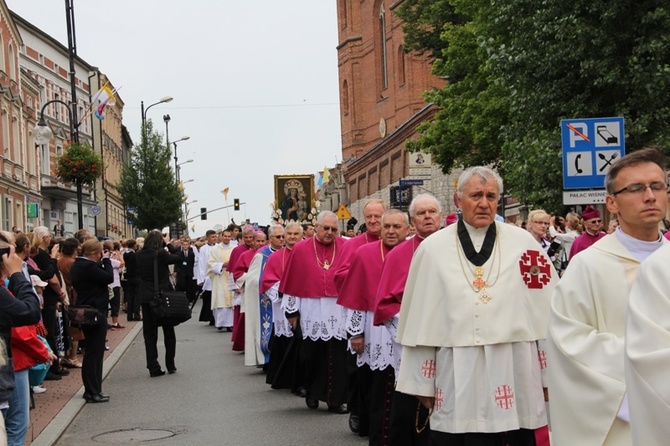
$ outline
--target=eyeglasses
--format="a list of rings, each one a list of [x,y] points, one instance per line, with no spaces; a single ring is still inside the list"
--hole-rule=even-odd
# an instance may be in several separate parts
[[[277,238],[281,238],[282,239],[286,237],[283,235],[272,235],[271,237]]]
[[[533,223],[536,223],[542,225],[550,225],[550,223],[549,222],[539,221],[533,221]]]
[[[336,232],[338,229],[337,227],[325,226],[321,226],[322,229],[327,232],[332,231],[332,232]]]
[[[648,184],[636,183],[632,184],[612,193],[611,195],[614,196],[624,192],[627,192],[631,194],[644,194],[649,187],[653,193],[667,192],[667,185],[663,182],[658,181]]]
[[[603,221],[599,219],[594,219],[596,220],[587,220],[586,223],[595,224],[599,224]]]

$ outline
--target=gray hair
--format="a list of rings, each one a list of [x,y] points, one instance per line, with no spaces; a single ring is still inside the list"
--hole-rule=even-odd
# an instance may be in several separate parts
[[[287,223],[285,227],[286,231],[287,230],[290,228],[297,227],[301,235],[303,232],[303,230],[302,225],[294,221],[290,221],[292,222]]]
[[[321,211],[318,215],[316,223],[320,225],[323,223],[323,219],[327,217],[333,217],[337,220],[337,216],[334,212],[330,211]]]
[[[492,178],[497,182],[498,188],[498,192],[502,194],[503,188],[503,182],[501,177],[493,169],[483,166],[474,166],[463,171],[459,177],[458,182],[457,193],[459,198],[462,198],[465,185],[470,181],[472,177],[477,176],[484,181],[486,181]]]
[[[410,224],[408,214],[398,209],[393,208],[388,210],[384,212],[381,219],[383,224],[387,216],[393,215],[400,214],[404,217],[403,219],[406,224],[408,225]]]
[[[275,234],[275,231],[281,231],[282,234],[285,233],[285,229],[284,226],[277,224],[273,224],[269,226],[268,231],[268,235],[272,235]]]
[[[417,202],[424,199],[429,199],[434,202],[440,213],[442,213],[442,208],[440,203],[437,198],[433,195],[429,193],[423,193],[418,195],[414,198],[410,204],[408,212],[410,216],[414,216],[414,212],[415,208]]]

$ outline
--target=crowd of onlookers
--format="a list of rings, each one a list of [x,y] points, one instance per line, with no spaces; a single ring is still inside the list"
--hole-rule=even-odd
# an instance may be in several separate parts
[[[100,241],[86,230],[81,230],[70,237],[55,237],[49,228],[42,226],[34,229],[31,233],[0,231],[0,257],[2,277],[0,284],[0,328],[2,355],[0,359],[0,401],[8,444],[23,445],[30,421],[29,410],[39,403],[39,395],[58,385],[58,381],[76,370],[82,370],[82,379],[86,388],[88,381],[100,384],[107,330],[121,330],[125,329],[119,318],[122,309],[133,308],[133,253],[138,244],[137,240],[125,240],[123,249],[120,242],[110,240]],[[96,333],[91,332],[86,337],[87,327],[76,327],[70,324],[67,308],[77,304],[78,298],[86,305],[96,306],[99,310],[101,323],[97,324]],[[95,396],[87,390],[83,397],[89,402],[99,402],[105,398],[98,389]],[[142,320],[138,310],[128,315],[128,320]],[[122,303],[122,283],[130,283]],[[97,284],[92,287],[90,282],[97,274],[101,274]],[[76,278],[77,270],[86,272]],[[129,280],[121,280],[124,274],[129,275]],[[93,341],[100,346],[94,349]]]

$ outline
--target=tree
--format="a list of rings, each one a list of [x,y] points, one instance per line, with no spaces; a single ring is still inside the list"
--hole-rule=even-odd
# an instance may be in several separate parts
[[[560,120],[564,118],[621,116],[625,118],[627,150],[631,151],[649,145],[657,145],[667,152],[670,133],[670,107],[662,94],[670,85],[670,13],[665,2],[658,0],[616,0],[606,1],[578,0],[568,3],[558,0],[510,0],[503,2],[476,0],[441,0],[453,6],[454,12],[468,18],[466,23],[450,22],[448,13],[441,19],[433,18],[434,23],[445,22],[438,45],[408,34],[409,46],[431,45],[442,54],[433,64],[434,74],[446,77],[450,83],[439,91],[427,93],[427,99],[443,108],[432,122],[420,126],[420,139],[407,145],[408,149],[430,151],[446,173],[458,165],[493,164],[501,168],[507,191],[527,204],[543,206],[549,210],[560,210],[562,182],[560,137]],[[414,12],[414,17],[425,17],[431,3],[420,0],[405,0],[406,7],[424,8]],[[406,28],[422,27],[426,22],[411,23],[413,16],[406,16]]]
[[[144,130],[141,144],[133,148],[130,162],[124,166],[119,186],[119,191],[126,207],[135,209],[135,215],[131,216],[134,225],[141,229],[149,229],[162,228],[172,223],[180,220],[181,213],[182,193],[175,181],[174,174],[170,166],[171,153],[169,149],[163,142],[162,135],[153,131],[152,123],[149,119]]]
[[[83,229],[82,187],[86,185],[94,185],[96,180],[102,175],[102,159],[91,147],[85,144],[74,143],[67,146],[63,154],[56,159],[56,176],[64,182],[75,184],[76,188],[78,211],[78,223],[79,229]]]

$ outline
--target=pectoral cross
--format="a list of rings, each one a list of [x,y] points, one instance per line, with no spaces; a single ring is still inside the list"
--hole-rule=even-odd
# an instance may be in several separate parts
[[[329,270],[330,266],[331,266],[328,261],[329,260],[324,260],[323,269],[325,270]]]
[[[485,279],[484,281],[483,276],[484,271],[482,267],[479,266],[475,268],[475,272],[476,278],[474,279],[472,283],[475,289],[478,291],[486,287],[487,283]]]

